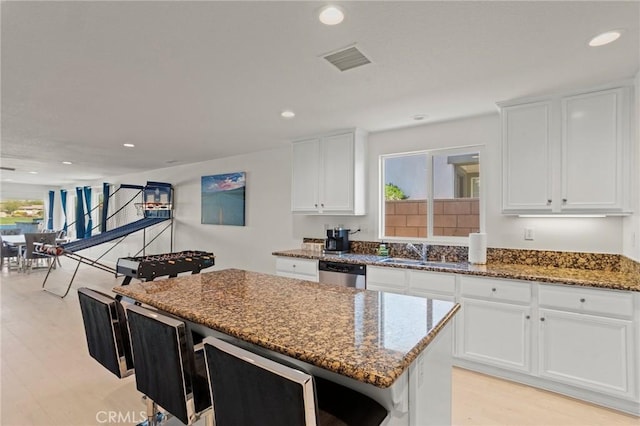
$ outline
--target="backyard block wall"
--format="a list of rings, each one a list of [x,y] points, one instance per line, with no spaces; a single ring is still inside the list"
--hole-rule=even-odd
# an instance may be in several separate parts
[[[433,212],[434,216],[434,236],[466,236],[472,232],[479,232],[479,199],[438,199],[434,200]],[[387,236],[408,237],[415,237],[422,238],[427,237],[427,200],[399,200],[397,201],[386,201],[385,212],[385,227]]]

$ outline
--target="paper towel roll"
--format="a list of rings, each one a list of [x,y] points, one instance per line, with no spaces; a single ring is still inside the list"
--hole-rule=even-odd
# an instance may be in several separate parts
[[[468,259],[470,263],[475,264],[486,264],[486,252],[487,246],[486,233],[470,233],[469,238]]]

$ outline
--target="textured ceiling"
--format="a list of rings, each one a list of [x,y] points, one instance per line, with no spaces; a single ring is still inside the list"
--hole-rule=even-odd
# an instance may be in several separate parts
[[[496,111],[495,101],[604,83],[611,80],[632,77],[640,68],[640,2],[482,2],[340,2],[347,14],[343,23],[330,28],[319,23],[315,14],[324,2],[6,2],[1,3],[1,58],[2,166],[16,168],[15,172],[2,171],[1,181],[48,184],[80,184],[108,176],[153,169],[284,146],[294,139],[341,128],[360,127],[373,132]],[[355,44],[373,63],[342,73],[322,58],[324,54]],[[624,28],[623,38],[610,45],[591,49],[585,44],[592,35],[613,28]],[[284,121],[278,113],[289,108],[296,112],[296,118]],[[411,118],[418,113],[429,116],[418,123]],[[134,149],[122,148],[123,142],[136,144]]]

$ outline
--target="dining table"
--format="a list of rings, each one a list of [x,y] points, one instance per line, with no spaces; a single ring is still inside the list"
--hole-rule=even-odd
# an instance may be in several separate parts
[[[9,246],[17,248],[18,252],[17,260],[18,262],[18,271],[24,271],[26,264],[24,254],[26,243],[25,234],[20,234],[18,235],[3,235],[1,240]],[[70,240],[67,238],[56,238],[56,245],[64,243]],[[61,266],[59,259],[57,259],[57,263]]]

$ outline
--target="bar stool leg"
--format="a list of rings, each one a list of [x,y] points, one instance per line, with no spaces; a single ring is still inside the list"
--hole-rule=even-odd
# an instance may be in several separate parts
[[[157,416],[158,412],[157,405],[154,401],[149,398],[147,398],[147,425],[150,426],[157,426],[159,422],[157,420]]]

